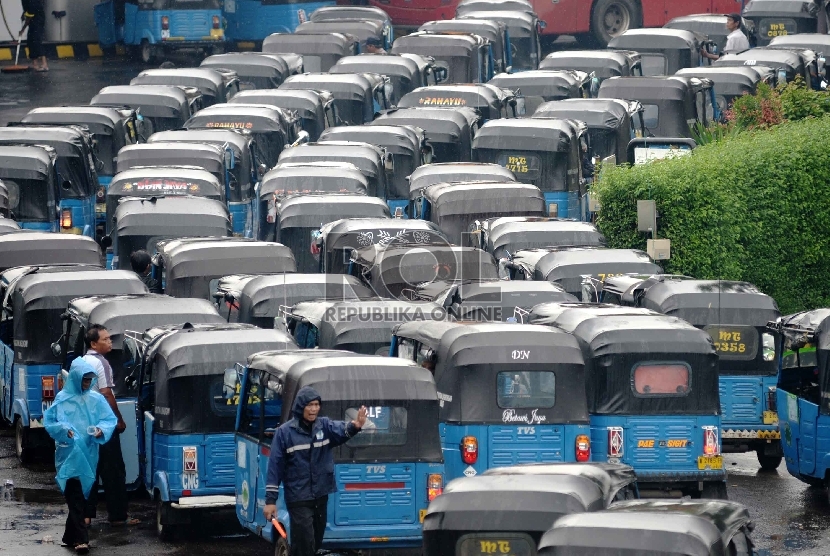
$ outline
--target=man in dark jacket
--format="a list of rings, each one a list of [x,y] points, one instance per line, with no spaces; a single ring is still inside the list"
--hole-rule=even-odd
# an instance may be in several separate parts
[[[321,547],[327,519],[327,505],[328,495],[336,491],[332,450],[360,432],[367,419],[367,409],[363,406],[359,409],[357,418],[351,422],[337,421],[318,415],[321,407],[321,397],[312,387],[303,387],[298,391],[292,408],[293,418],[278,428],[273,439],[267,472],[265,517],[269,521],[277,515],[276,502],[278,498],[280,482],[284,485],[286,507],[289,513],[291,536],[290,543],[292,556],[313,556]]]

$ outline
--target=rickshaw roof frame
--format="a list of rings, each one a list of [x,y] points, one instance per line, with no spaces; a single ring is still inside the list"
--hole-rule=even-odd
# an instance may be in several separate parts
[[[28,265],[69,263],[102,266],[100,246],[92,237],[72,234],[56,234],[45,232],[22,230],[16,233],[0,234],[0,271],[4,272],[10,268]]]

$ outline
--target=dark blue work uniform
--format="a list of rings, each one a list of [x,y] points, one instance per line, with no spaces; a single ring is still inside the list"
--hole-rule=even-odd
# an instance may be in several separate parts
[[[303,387],[298,392],[292,408],[293,418],[279,427],[274,435],[268,466],[266,489],[266,505],[277,504],[280,483],[284,485],[285,499],[290,519],[292,556],[312,556],[321,548],[327,517],[327,500],[329,494],[336,492],[332,449],[346,442],[360,431],[353,423],[333,420],[319,415],[312,424],[303,419],[303,409],[313,401],[322,401],[320,396],[312,387]]]

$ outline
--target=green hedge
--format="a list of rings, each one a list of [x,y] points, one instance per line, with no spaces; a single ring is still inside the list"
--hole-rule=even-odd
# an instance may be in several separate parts
[[[605,168],[595,190],[602,205],[597,224],[612,246],[645,249],[646,234],[637,232],[636,200],[655,199],[658,211],[658,237],[672,239],[672,258],[663,262],[666,271],[706,279],[744,280],[752,283],[776,299],[782,312],[786,314],[822,306],[830,306],[830,147],[826,139],[830,134],[830,116],[782,124],[769,130],[742,133],[732,138],[698,148],[688,157],[653,162],[642,166]]]

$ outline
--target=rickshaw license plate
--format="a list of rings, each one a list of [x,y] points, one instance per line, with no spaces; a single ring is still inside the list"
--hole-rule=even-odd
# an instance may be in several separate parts
[[[773,411],[763,411],[763,422],[765,425],[778,424],[779,421],[777,412]]]
[[[419,510],[419,520],[422,524],[424,521],[425,517],[427,513],[427,509],[423,509]]]
[[[715,470],[718,469],[722,469],[723,465],[722,460],[722,456],[698,456],[698,467],[700,470],[709,469]]]

